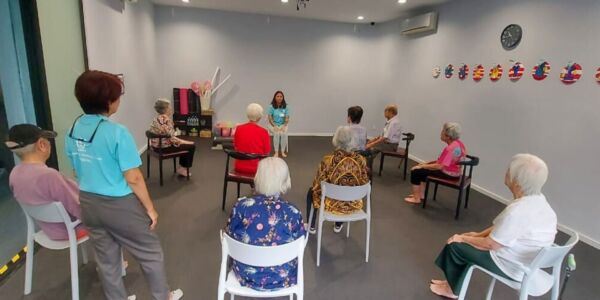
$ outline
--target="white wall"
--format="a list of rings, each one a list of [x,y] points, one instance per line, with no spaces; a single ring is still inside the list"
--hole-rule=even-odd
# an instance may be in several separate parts
[[[126,125],[133,135],[139,148],[142,149],[146,144],[145,132],[155,114],[153,104],[157,96],[157,62],[154,19],[154,5],[148,0],[141,0],[135,4],[125,4],[119,0],[83,0],[88,58],[90,68],[114,73],[123,73],[125,80],[125,93],[121,98],[121,103],[118,111],[112,118],[116,121]]]
[[[374,126],[373,134],[378,132],[383,125],[383,106],[391,97],[381,91],[385,84],[381,75],[387,64],[379,54],[381,50],[381,37],[376,27],[360,26],[356,33],[352,24],[346,24],[275,17],[271,17],[269,25],[266,16],[212,11],[197,9],[155,6],[160,71],[160,95],[172,98],[172,87],[188,87],[192,81],[210,79],[216,67],[221,65],[223,77],[231,72],[232,78],[216,96],[213,106],[217,113],[217,119],[245,123],[245,108],[248,103],[258,102],[267,108],[275,91],[279,89],[283,90],[291,110],[290,133],[329,134],[346,121],[346,108],[353,105],[360,105],[366,109],[363,122]]]
[[[397,53],[391,67],[397,71],[388,85],[395,88],[396,100],[401,104],[400,116],[417,135],[412,152],[417,158],[430,159],[437,156],[442,146],[439,137],[440,125],[446,121],[459,121],[463,126],[463,138],[470,153],[481,157],[481,164],[475,171],[475,184],[506,199],[511,197],[503,184],[504,171],[512,155],[521,152],[529,152],[541,156],[549,165],[550,177],[543,191],[558,214],[559,222],[586,235],[587,240],[599,248],[600,230],[597,219],[600,214],[597,185],[600,172],[600,163],[597,158],[600,151],[600,143],[596,139],[600,134],[600,85],[595,82],[593,74],[600,65],[599,51],[600,39],[595,29],[600,28],[600,2],[593,0],[562,1],[558,0],[515,0],[493,1],[459,0],[450,2],[440,8],[439,28],[437,34],[419,38],[402,38],[398,33],[398,21],[388,24],[385,29],[394,40],[385,44]],[[488,70],[492,64],[501,63],[504,69],[503,79],[493,84],[487,77],[477,84],[470,78],[462,82],[455,76],[449,80],[442,77],[433,80],[430,70],[437,65],[443,67],[450,63],[457,65],[465,63],[472,67],[481,62]],[[516,22],[523,27],[524,34],[520,45],[513,51],[503,51],[498,38],[504,26]],[[572,59],[583,66],[583,78],[572,86],[566,86],[559,81],[560,69]],[[541,82],[534,81],[530,74],[532,66],[541,58],[548,60],[552,67],[550,77]],[[511,59],[519,60],[526,65],[526,76],[516,83],[506,79]]]

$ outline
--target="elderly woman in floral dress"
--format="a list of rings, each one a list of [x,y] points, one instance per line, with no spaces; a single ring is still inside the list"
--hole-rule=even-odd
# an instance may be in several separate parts
[[[225,230],[227,234],[236,240],[249,244],[259,246],[273,246],[292,242],[306,234],[301,213],[295,206],[285,200],[280,196],[290,189],[291,185],[287,164],[281,159],[270,157],[260,161],[254,180],[256,192],[254,196],[240,199],[234,206]],[[237,278],[241,285],[258,290],[271,290],[289,287],[297,283],[297,260],[295,259],[282,265],[270,267],[256,267],[243,264],[234,260],[232,267]]]

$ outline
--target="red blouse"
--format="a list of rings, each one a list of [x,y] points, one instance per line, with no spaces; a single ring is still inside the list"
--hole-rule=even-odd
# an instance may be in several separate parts
[[[237,126],[234,138],[234,148],[237,152],[257,154],[269,154],[271,150],[271,144],[269,135],[267,130],[255,123],[251,122]],[[246,161],[236,160],[234,164],[234,169],[238,172],[252,174],[256,173],[258,165],[258,160],[244,160]]]

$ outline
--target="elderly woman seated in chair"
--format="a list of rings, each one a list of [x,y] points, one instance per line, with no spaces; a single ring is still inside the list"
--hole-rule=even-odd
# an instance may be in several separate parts
[[[356,152],[358,145],[351,129],[347,126],[341,126],[335,132],[332,143],[335,149],[332,153],[323,157],[312,185],[307,194],[307,215],[312,207],[319,209],[321,200],[321,182],[324,181],[332,184],[344,186],[358,186],[363,185],[369,182],[369,172],[365,157]],[[345,202],[327,198],[324,203],[327,211],[338,214],[348,214],[363,208],[363,200],[359,200],[351,202]],[[310,231],[313,235],[316,231],[315,225],[317,213],[310,221]],[[342,230],[343,224],[336,222],[334,226],[334,232],[338,233]]]
[[[186,149],[189,153],[179,158],[180,167],[177,169],[177,173],[181,176],[187,176],[187,169],[192,167],[195,148],[194,142],[186,140],[176,137],[175,133],[174,124],[170,116],[173,113],[170,100],[162,98],[159,98],[155,103],[154,107],[158,115],[153,120],[150,127],[150,131],[155,134],[170,136],[167,138],[161,138],[159,142],[158,138],[150,139],[151,147],[156,148],[161,147],[162,153],[168,154],[166,153],[178,152]]]
[[[539,157],[529,154],[518,154],[512,158],[505,176],[505,184],[513,195],[514,200],[495,218],[492,226],[480,232],[470,232],[462,234],[457,234],[449,238],[446,245],[435,261],[436,265],[444,272],[446,280],[431,280],[430,290],[437,295],[455,299],[460,292],[467,270],[473,264],[480,266],[494,273],[512,280],[521,281],[524,274],[519,265],[526,266],[530,264],[542,248],[552,245],[557,231],[557,216],[547,201],[541,190],[548,177],[548,170],[546,164]],[[540,295],[548,291],[547,283],[534,280],[532,295]]]
[[[249,244],[259,246],[273,246],[292,242],[299,238],[304,237],[306,233],[301,212],[292,204],[283,199],[282,195],[291,188],[291,184],[288,166],[282,159],[272,157],[263,159],[259,163],[254,180],[256,188],[256,195],[239,199],[233,208],[226,227],[226,233],[234,239]],[[256,267],[233,261],[232,269],[241,285],[258,290],[270,290],[290,287],[297,282],[297,259],[284,264],[273,267]]]
[[[466,155],[466,150],[465,146],[460,139],[461,129],[459,123],[449,122],[444,124],[440,134],[440,138],[447,146],[443,150],[437,160],[432,161],[419,164],[411,168],[411,174],[412,194],[405,198],[405,201],[416,204],[420,203],[424,197],[426,180],[428,176],[432,176],[445,179],[456,179],[460,177],[461,173],[461,168],[458,164]]]

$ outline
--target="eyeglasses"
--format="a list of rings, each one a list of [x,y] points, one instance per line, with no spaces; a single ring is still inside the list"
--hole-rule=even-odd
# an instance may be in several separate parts
[[[102,124],[105,120],[106,119],[101,119],[98,123],[91,136],[88,140],[81,138],[74,137],[73,134],[74,129],[75,125],[79,119],[83,116],[83,114],[78,117],[75,120],[72,126],[71,127],[68,137],[70,138],[80,142],[89,143],[91,144],[93,141],[97,131],[101,123]]]

